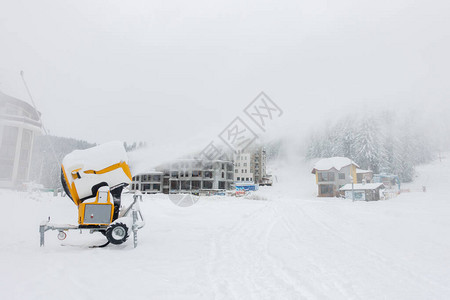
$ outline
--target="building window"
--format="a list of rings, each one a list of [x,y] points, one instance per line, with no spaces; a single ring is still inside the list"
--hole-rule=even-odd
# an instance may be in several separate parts
[[[159,192],[160,188],[160,184],[153,184],[153,190],[158,190]]]
[[[200,189],[201,187],[201,182],[199,181],[192,181],[192,189]]]
[[[237,181],[240,181],[240,177],[237,177]]]
[[[210,181],[204,181],[203,184],[203,188],[206,189],[212,189],[212,182]]]
[[[238,173],[238,169],[235,169],[235,173]]]
[[[338,178],[342,180],[345,179],[345,173],[339,173],[338,176]]]

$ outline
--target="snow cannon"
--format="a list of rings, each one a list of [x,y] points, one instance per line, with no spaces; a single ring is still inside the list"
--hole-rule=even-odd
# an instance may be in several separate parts
[[[134,246],[137,247],[137,230],[144,226],[144,221],[138,205],[138,200],[142,200],[142,195],[135,194],[131,205],[123,209],[121,204],[122,189],[131,183],[132,177],[128,163],[127,155],[122,144],[118,142],[111,142],[84,150],[76,150],[66,156],[63,160],[61,168],[61,180],[63,188],[68,196],[78,208],[78,225],[58,225],[49,223],[49,220],[40,224],[41,246],[44,246],[44,233],[48,230],[59,230],[58,239],[65,239],[66,235],[65,231],[73,229],[88,229],[91,233],[98,232],[102,233],[109,240],[106,244],[96,247],[103,247],[109,244],[123,244],[127,239],[131,230],[134,235]]]

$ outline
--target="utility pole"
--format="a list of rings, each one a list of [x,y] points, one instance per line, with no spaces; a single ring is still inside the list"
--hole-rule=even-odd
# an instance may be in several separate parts
[[[350,178],[352,182],[352,202],[356,201],[355,200],[354,191],[354,182],[353,177],[354,176],[350,175]]]

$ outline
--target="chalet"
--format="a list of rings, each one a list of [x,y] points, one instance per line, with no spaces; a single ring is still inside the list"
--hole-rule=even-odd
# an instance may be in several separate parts
[[[339,195],[339,188],[349,183],[357,183],[357,171],[359,166],[349,158],[341,157],[332,157],[319,160],[314,166],[312,172],[316,177],[316,183],[318,186],[318,197],[334,197]]]

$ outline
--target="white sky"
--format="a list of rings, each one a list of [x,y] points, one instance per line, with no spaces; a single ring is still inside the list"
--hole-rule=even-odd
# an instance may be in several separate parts
[[[359,112],[376,107],[391,107],[397,110],[413,107],[417,112],[450,116],[450,2],[442,0],[314,1],[246,1],[238,0],[214,1],[60,1],[44,1],[2,0],[0,6],[0,90],[23,99],[28,99],[18,73],[23,70],[46,126],[52,134],[83,139],[93,142],[103,142],[116,139],[129,141],[142,140],[167,143],[177,140],[182,144],[193,140],[206,143],[217,135],[261,90],[265,92],[286,112],[271,131],[272,135],[304,132],[327,117],[355,110]]]

